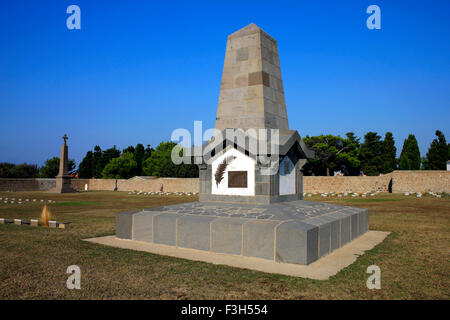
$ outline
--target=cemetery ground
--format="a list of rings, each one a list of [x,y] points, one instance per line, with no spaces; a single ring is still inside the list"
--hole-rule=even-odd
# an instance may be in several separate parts
[[[357,259],[357,261],[326,281],[313,280],[266,273],[110,247],[103,246],[83,241],[82,239],[115,234],[115,212],[125,211],[197,200],[197,196],[163,195],[131,195],[126,192],[86,192],[71,194],[53,194],[42,192],[0,192],[0,197],[22,199],[22,204],[0,201],[0,218],[29,220],[39,218],[43,205],[40,199],[57,201],[48,205],[56,221],[71,222],[70,229],[59,229],[9,224],[0,226],[0,299],[450,299],[450,199],[448,195],[438,198],[427,195],[420,197],[397,194],[380,194],[370,198],[334,197],[313,196],[306,199],[366,208],[370,209],[370,229],[392,232],[383,242]],[[66,270],[69,265],[78,265],[81,270],[81,290],[70,290],[66,288],[67,275]],[[366,286],[367,275],[366,270],[369,265],[378,265],[381,270],[381,290],[369,290]],[[24,199],[39,199],[35,203]]]

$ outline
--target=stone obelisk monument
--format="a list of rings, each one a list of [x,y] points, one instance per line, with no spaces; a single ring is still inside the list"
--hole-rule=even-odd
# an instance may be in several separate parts
[[[314,157],[314,152],[308,149],[297,131],[289,128],[276,40],[253,23],[228,36],[215,128],[222,133],[202,145],[203,161],[199,166],[199,201],[142,210],[118,213],[116,217],[116,238],[126,239],[170,246],[175,250],[186,248],[233,256],[233,260],[242,257],[252,257],[280,263],[307,265],[330,253],[368,231],[369,221],[368,210],[303,200],[303,178],[302,167],[308,158]],[[258,156],[268,151],[258,150],[256,157],[250,142],[254,139],[247,129],[269,129],[280,134],[263,136],[257,143],[279,146],[275,151],[280,164],[267,174],[268,163]],[[228,137],[227,132],[234,131],[241,140]]]
[[[71,187],[70,178],[71,180],[68,170],[68,147],[66,141],[68,137],[65,133],[63,137],[64,142],[61,148],[61,154],[59,168],[59,172],[56,178],[56,188],[55,193],[63,193],[76,192]]]

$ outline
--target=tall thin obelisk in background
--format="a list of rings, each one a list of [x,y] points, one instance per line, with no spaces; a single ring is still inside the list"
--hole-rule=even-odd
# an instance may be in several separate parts
[[[68,171],[68,147],[66,141],[68,137],[65,133],[63,137],[63,141],[64,139],[63,145],[61,148],[61,152],[59,168],[59,172],[56,178],[56,188],[55,192],[59,193],[63,193],[76,192],[71,187],[71,181],[70,183],[71,178]]]

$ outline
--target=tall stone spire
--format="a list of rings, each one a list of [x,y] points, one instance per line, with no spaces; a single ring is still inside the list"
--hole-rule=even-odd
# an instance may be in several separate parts
[[[282,82],[280,65],[276,40],[271,37],[256,25],[252,23],[247,26],[228,36],[218,107],[217,111],[215,127],[220,130],[228,128],[276,128],[282,130],[289,130],[283,86]]]
[[[55,192],[59,193],[63,193],[76,192],[71,187],[71,181],[70,183],[71,178],[68,171],[68,147],[66,141],[68,137],[65,133],[63,137],[64,142],[61,148],[61,152],[59,168],[59,172],[56,178],[56,188]]]
[[[62,137],[64,141],[63,145],[61,148],[61,155],[60,160],[58,177],[68,176],[69,175],[68,170],[68,147],[66,143],[66,141],[68,138],[68,137],[65,133],[63,137]]]

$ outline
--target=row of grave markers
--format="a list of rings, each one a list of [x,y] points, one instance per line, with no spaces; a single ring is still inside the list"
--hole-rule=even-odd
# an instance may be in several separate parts
[[[39,225],[39,223],[37,219],[30,219],[30,221],[29,222],[21,219],[15,219],[9,220],[11,219],[0,218],[0,224],[7,224],[24,225],[28,225],[34,227],[40,226]],[[68,229],[70,224],[70,222],[66,222],[48,221],[49,227],[52,228]]]
[[[164,192],[160,191],[156,192],[149,192],[135,191],[131,191],[127,193],[129,194],[138,195],[177,195],[181,196],[184,195],[188,196],[192,196],[197,194],[197,192]]]
[[[353,197],[357,197],[361,196],[363,198],[370,196],[372,197],[377,195],[382,192],[378,191],[366,192],[354,192],[350,191],[350,192],[337,193],[333,192],[317,193],[318,192],[310,193],[303,193],[304,198],[305,197],[311,197],[314,195],[319,195],[322,197],[345,197],[349,196]],[[428,193],[430,195],[434,197],[441,198],[442,196],[441,194],[433,192],[434,191],[429,191],[427,192],[406,192],[405,191],[404,196],[414,196],[414,195],[419,198]]]
[[[16,200],[15,198],[4,198],[0,197],[0,203],[2,203],[2,202],[6,204],[8,203],[15,204],[22,204],[25,202],[39,202],[43,203],[44,202],[51,203],[55,203],[57,202],[53,200],[35,199],[22,199],[20,198]]]

